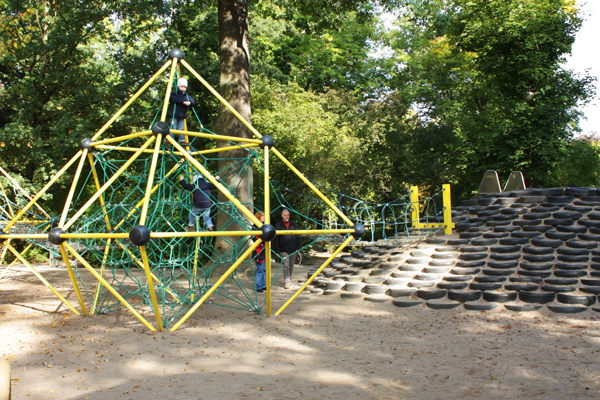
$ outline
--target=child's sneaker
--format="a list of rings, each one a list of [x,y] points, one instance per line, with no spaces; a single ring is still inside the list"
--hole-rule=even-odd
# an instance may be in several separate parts
[[[185,229],[189,232],[195,232],[195,228],[190,226],[185,226]]]

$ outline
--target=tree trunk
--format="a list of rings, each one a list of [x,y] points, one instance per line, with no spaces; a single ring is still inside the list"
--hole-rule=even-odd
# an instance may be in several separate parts
[[[251,104],[249,72],[248,28],[247,0],[219,0],[218,5],[220,56],[220,95],[229,102],[238,113],[251,123]],[[252,134],[243,123],[238,120],[225,106],[221,104],[215,128],[217,134],[247,138],[251,138]],[[253,183],[252,164],[247,172],[239,174],[233,173],[230,178],[223,177],[225,182],[233,188],[232,193],[240,202],[249,204],[248,208],[252,210],[250,205],[253,201]],[[233,247],[234,243],[239,241],[241,237],[216,238],[216,247],[219,252],[226,255]],[[236,223],[231,224],[230,218],[226,213],[220,212],[217,218],[217,227],[223,227],[227,226],[227,230],[239,230],[240,226]],[[220,157],[232,159],[249,155],[246,150],[241,149],[224,153],[219,153]],[[222,171],[234,164],[236,160],[219,160],[219,170]],[[231,146],[229,142],[219,141],[216,146],[220,147]],[[228,200],[219,192],[219,201],[224,202]],[[217,268],[217,272],[222,271],[227,265]]]

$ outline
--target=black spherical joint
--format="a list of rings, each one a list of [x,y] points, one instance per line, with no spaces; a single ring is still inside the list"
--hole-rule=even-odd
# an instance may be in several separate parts
[[[262,146],[263,148],[265,147],[272,148],[274,145],[274,140],[271,136],[267,135],[261,137]]]
[[[90,145],[93,143],[91,139],[89,138],[85,138],[80,142],[80,146],[79,146],[81,150],[87,149],[90,152],[94,150],[94,148]]]
[[[177,58],[179,60],[183,60],[184,58],[184,54],[182,50],[176,48],[171,50],[168,57],[169,57],[169,59]]]
[[[147,244],[150,240],[150,236],[151,232],[148,228],[142,225],[136,225],[129,233],[129,238],[133,244],[139,246],[143,246]]]
[[[352,235],[355,239],[360,239],[365,233],[365,228],[363,224],[357,223],[353,225],[354,230],[354,234],[353,232]]]
[[[170,129],[168,124],[166,122],[162,121],[158,121],[153,125],[151,129],[153,134],[155,135],[162,134],[163,136],[164,137],[170,133]]]
[[[63,243],[66,239],[60,237],[60,235],[66,233],[62,228],[56,228],[52,229],[49,233],[48,239],[50,243],[57,245],[59,245]]]
[[[263,224],[261,228],[259,229],[263,232],[260,236],[260,237],[264,242],[268,242],[272,241],[275,237],[276,235],[276,231],[273,225],[267,224]]]

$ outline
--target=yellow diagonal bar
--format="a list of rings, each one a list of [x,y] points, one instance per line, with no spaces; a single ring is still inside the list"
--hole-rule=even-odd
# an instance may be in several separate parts
[[[66,219],[74,193],[77,187],[79,177],[83,168],[86,158],[88,151],[87,149],[84,149],[81,155],[80,161],[77,168],[76,172],[73,178],[72,184],[65,203],[61,217],[59,222],[58,227],[62,227]]]
[[[97,149],[108,150],[122,151],[131,152],[135,152],[139,150],[139,148],[133,147],[119,146],[103,145],[99,145],[94,147]],[[147,153],[150,154],[154,152],[154,150],[144,150],[143,153]],[[162,154],[169,153],[171,152],[167,151],[161,150],[160,153]]]
[[[153,157],[151,163],[147,185],[146,191],[143,204],[140,218],[139,225],[145,225],[146,221],[147,215],[150,199],[152,192],[152,187],[158,159],[159,152],[162,140],[162,134],[159,133],[156,138],[156,139]]]
[[[233,114],[252,132],[258,137],[262,137],[262,135],[243,117],[205,80],[184,60],[181,60],[181,64],[205,86],[211,93],[221,101],[229,111]]]
[[[89,316],[82,297],[79,288],[76,278],[72,269],[72,267],[64,246],[61,244],[59,247],[62,257],[66,265],[68,272],[70,278],[76,294],[83,313],[85,316]]]
[[[213,177],[211,173],[206,170],[203,166],[186,152],[171,136],[166,136],[167,140],[182,153],[182,154],[194,167],[200,171],[205,178],[209,180],[212,184],[216,186],[219,191],[226,197],[245,215],[258,227],[262,226],[261,222],[244,206],[219,182]]]
[[[262,239],[258,239],[255,243],[244,252],[238,259],[222,276],[197,302],[186,314],[186,315],[171,328],[171,331],[174,331],[190,317],[211,294],[221,285],[246,258],[250,256],[253,251],[262,243]]]
[[[270,150],[289,168],[316,194],[328,205],[330,206],[332,210],[350,226],[355,224],[345,215],[324,195],[297,169],[276,149],[274,148]]]
[[[155,328],[138,313],[102,276],[100,276],[94,268],[90,266],[88,262],[74,249],[66,242],[62,244],[68,249],[70,253],[74,255],[91,274],[103,284],[119,301],[136,317],[147,327],[152,331],[155,331]]]
[[[155,137],[150,137],[138,152],[137,152],[104,184],[100,190],[96,193],[82,207],[69,221],[64,227],[63,229],[66,230],[93,204],[112,184],[139,156],[145,148],[147,148],[155,139]]]
[[[171,60],[168,60],[155,75],[140,88],[134,95],[131,99],[126,102],[123,106],[92,138],[91,137],[92,141],[96,140],[99,136],[103,134],[122,113],[143,93],[168,67],[171,63]]]
[[[172,88],[172,85],[175,73],[177,69],[177,65],[178,59],[173,57],[169,79],[166,90],[161,117],[161,121],[166,122],[166,118],[169,105],[170,96]]]
[[[38,271],[23,257],[21,255],[13,246],[5,242],[4,241],[4,245],[8,247],[9,251],[15,255],[22,263],[29,267],[37,278],[57,296],[71,311],[77,315],[81,314],[75,309],[71,303],[64,298]]]
[[[92,155],[88,153],[88,161],[89,161],[95,186],[96,186],[96,191],[100,191],[101,187],[95,165]],[[111,226],[107,211],[105,205],[103,196],[100,196],[99,199],[104,217],[105,222],[107,226],[107,230],[111,232]]]
[[[297,296],[312,282],[319,273],[321,273],[324,268],[328,266],[343,249],[353,240],[354,240],[353,236],[349,236],[340,246],[335,252],[331,254],[329,258],[325,261],[301,287],[275,314],[275,316],[280,315]]]
[[[135,138],[147,136],[152,134],[152,131],[147,130],[149,131],[144,131],[125,135],[117,137],[110,138],[95,142],[91,142],[90,146],[94,147],[102,145],[106,145],[111,143],[120,142],[128,140]]]
[[[14,217],[4,229],[6,233],[25,213],[26,213],[33,204],[36,204],[36,201],[43,196],[48,189],[63,175],[78,158],[82,152],[81,150],[76,153],[66,165],[60,170],[56,174],[38,193],[37,195],[33,197],[29,203]]]
[[[14,213],[10,204],[10,200],[9,200],[7,195],[6,195],[4,187],[0,180],[0,188],[4,197],[6,201],[6,203],[10,213],[8,213],[2,209],[9,218],[13,218],[14,217]]]
[[[356,231],[353,229],[324,229],[322,230],[288,230],[280,231],[276,234],[281,235],[294,235],[319,234],[342,233],[353,233]]]
[[[214,237],[237,236],[245,236],[258,235],[262,234],[262,231],[215,231],[203,232],[200,231],[196,232],[151,232],[150,237],[154,239],[157,238],[187,237]]]
[[[163,331],[163,326],[160,311],[158,304],[154,287],[147,254],[145,246],[141,246],[140,251],[144,267],[146,277],[148,284],[148,288],[150,292],[151,299],[154,310],[158,328],[159,331]]]
[[[173,129],[171,129],[170,132],[176,134],[186,134],[190,136],[206,138],[217,140],[223,140],[236,142],[249,143],[253,144],[258,145],[262,144],[262,141],[258,139],[244,138],[233,136],[229,136],[213,134],[197,132],[189,131],[184,131]]]

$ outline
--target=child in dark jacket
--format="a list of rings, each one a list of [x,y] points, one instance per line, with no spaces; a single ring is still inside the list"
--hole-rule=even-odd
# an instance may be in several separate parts
[[[266,253],[265,244],[261,243],[256,249],[256,277],[255,282],[256,292],[263,292],[266,288],[266,268],[265,261]],[[258,211],[254,214],[263,224],[265,220],[265,217],[262,212]],[[260,230],[257,226],[253,226],[253,230]],[[261,236],[256,236],[257,241]]]
[[[176,92],[170,94],[170,102],[167,115],[170,120],[171,118],[171,129],[184,130],[185,126],[185,121],[188,109],[188,107],[192,106],[196,103],[187,91],[188,82],[184,77],[178,80]],[[179,135],[178,140],[180,144],[187,145],[184,135]]]
[[[202,215],[208,231],[214,230],[214,225],[210,217],[210,210],[212,203],[209,196],[210,194],[210,190],[217,188],[212,183],[206,182],[200,174],[194,176],[191,184],[186,183],[183,175],[179,176],[181,186],[185,189],[193,192],[193,206],[189,215],[189,225],[184,228],[188,231],[191,232],[195,231],[196,217]],[[218,174],[215,178],[220,181]]]

